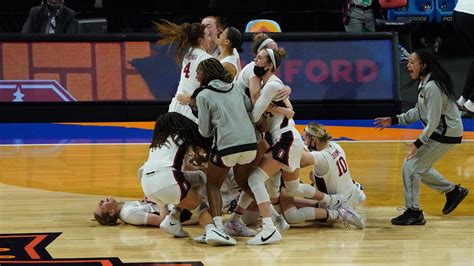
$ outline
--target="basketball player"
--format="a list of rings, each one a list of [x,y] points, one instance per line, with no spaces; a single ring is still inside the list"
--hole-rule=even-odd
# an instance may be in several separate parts
[[[231,27],[227,27],[219,36],[218,42],[221,52],[218,59],[222,63],[224,67],[234,78],[241,69],[241,66],[239,54],[243,51],[242,46],[243,41],[241,32],[237,28]],[[236,54],[234,50],[238,51]]]
[[[180,214],[183,209],[193,210],[200,206],[203,197],[199,194],[200,188],[206,182],[199,171],[182,171],[185,155],[189,149],[197,150],[202,148],[208,151],[211,145],[210,140],[203,137],[199,134],[198,127],[195,123],[183,115],[175,112],[171,112],[162,115],[157,119],[154,129],[152,142],[150,145],[149,156],[143,167],[143,171],[140,179],[142,188],[147,198],[159,205],[167,205],[172,204],[176,206],[164,219],[160,225],[161,229],[176,237],[187,237],[188,233],[183,230],[179,220]]]
[[[216,16],[206,16],[206,17],[202,19],[201,23],[205,26],[209,33],[210,39],[209,45],[206,49],[207,53],[211,55],[212,57],[217,58],[218,58],[221,51],[220,50],[218,44],[218,40],[219,36],[223,31],[225,27],[225,26],[222,22],[221,18]]]
[[[167,206],[160,206],[146,199],[133,201],[122,202],[117,201],[112,197],[108,197],[100,201],[94,213],[94,217],[97,222],[102,225],[115,225],[119,219],[125,223],[139,226],[144,225],[157,226],[158,228],[164,218],[169,212]],[[207,208],[207,204],[203,204],[193,211],[185,210],[180,214],[180,222],[185,225],[198,224],[196,223],[205,224],[209,223],[210,215],[206,210]]]
[[[191,95],[200,85],[196,78],[196,69],[199,63],[204,60],[211,57],[206,51],[208,48],[210,40],[209,31],[204,24],[197,23],[177,25],[166,20],[161,20],[162,23],[155,23],[155,27],[163,37],[158,43],[164,45],[177,45],[176,56],[176,62],[182,66],[181,69],[180,79],[177,91],[170,104],[168,111],[181,113],[190,119],[196,122],[198,120],[193,116],[188,104]]]
[[[299,167],[300,160],[304,145],[298,132],[294,126],[295,124],[293,120],[279,114],[263,114],[272,101],[277,105],[287,107],[284,103],[283,99],[276,98],[278,91],[284,87],[280,79],[273,74],[280,64],[281,58],[287,55],[283,48],[279,48],[277,52],[271,49],[263,49],[258,52],[255,62],[254,71],[255,75],[262,80],[263,86],[261,94],[258,98],[252,111],[252,120],[255,124],[260,121],[267,124],[273,141],[272,154],[266,154],[259,163],[259,167],[252,172],[248,180],[249,185],[254,195],[262,217],[263,227],[262,231],[253,238],[247,241],[247,244],[256,245],[268,244],[280,241],[282,238],[280,233],[275,226],[272,219],[274,212],[271,207],[269,195],[265,186],[267,180],[281,169],[289,173],[295,172]]]
[[[295,198],[283,193],[280,198],[280,203],[286,219],[290,223],[294,224],[301,223],[305,221],[325,219],[329,222],[340,221],[350,224],[362,229],[364,226],[362,219],[353,209],[357,207],[361,201],[365,200],[365,195],[362,190],[360,185],[357,185],[351,178],[344,150],[337,143],[330,141],[332,137],[321,124],[312,121],[304,130],[303,136],[305,144],[313,151],[309,152],[304,152],[301,159],[302,163],[302,167],[312,164],[314,165],[311,177],[318,190],[312,200],[308,199]]]
[[[304,152],[301,161],[301,166],[314,165],[310,178],[312,179],[318,190],[313,198],[319,202],[319,207],[325,208],[336,209],[343,203],[347,203],[350,207],[355,208],[359,205],[361,201],[365,200],[365,194],[362,189],[361,185],[354,181],[351,177],[344,150],[335,142],[330,141],[332,137],[320,123],[312,122],[305,127],[303,135],[304,142],[312,152]]]
[[[245,97],[241,89],[234,88],[235,84],[231,83],[233,79],[217,59],[209,58],[200,63],[197,70],[197,78],[202,86],[192,96],[191,105],[198,118],[199,132],[206,137],[214,136],[213,147],[207,171],[207,189],[210,208],[214,223],[206,226],[206,243],[214,245],[235,245],[237,241],[224,232],[221,213],[222,203],[220,189],[227,173],[232,166],[238,184],[242,183],[239,179],[240,168],[244,168],[255,159],[257,146],[255,133],[244,103]]]

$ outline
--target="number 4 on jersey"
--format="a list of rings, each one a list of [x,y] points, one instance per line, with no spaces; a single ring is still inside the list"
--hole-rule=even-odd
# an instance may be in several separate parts
[[[189,78],[190,68],[190,61],[183,69],[183,73],[185,73],[185,78]]]

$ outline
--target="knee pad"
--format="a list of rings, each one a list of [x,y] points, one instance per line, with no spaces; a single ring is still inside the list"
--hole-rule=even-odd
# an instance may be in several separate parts
[[[284,212],[284,216],[289,224],[296,224],[301,223],[305,221],[304,216],[300,213],[296,207],[291,207]]]
[[[280,172],[277,173],[270,178],[269,178],[266,183],[266,187],[268,191],[270,197],[273,198],[279,197],[281,182]]]
[[[268,176],[261,168],[257,168],[250,176],[248,180],[249,185],[251,189],[254,194],[257,204],[268,201],[269,203],[270,199],[264,183]]]

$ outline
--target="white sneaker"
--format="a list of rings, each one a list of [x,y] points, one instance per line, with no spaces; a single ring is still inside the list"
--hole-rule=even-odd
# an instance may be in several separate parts
[[[206,229],[205,240],[207,244],[219,246],[217,245],[236,245],[237,241],[222,230],[220,230],[213,224],[208,224],[207,226],[206,224]]]
[[[280,233],[281,233],[289,229],[290,227],[290,226],[286,221],[283,216],[284,215],[280,215],[276,217],[274,223],[275,221],[275,225]]]
[[[234,221],[229,221],[224,224],[224,231],[228,234],[232,236],[240,236],[249,237],[257,235],[257,231],[253,229],[246,227],[248,226],[244,223],[239,219],[240,220]]]
[[[262,245],[274,243],[280,241],[282,238],[281,234],[275,226],[267,226],[262,229],[256,236],[251,239],[247,241],[247,244],[252,245]]]
[[[190,235],[185,231],[184,231],[180,222],[180,221],[173,216],[169,215],[167,215],[160,225],[160,228],[169,234],[173,235],[175,237],[182,238],[187,237]]]
[[[206,234],[202,234],[204,235],[199,235],[193,238],[193,240],[197,243],[206,244]]]
[[[364,223],[362,219],[347,203],[343,203],[338,210],[339,214],[338,220],[342,222],[345,225],[349,224],[354,226],[360,229],[364,229]]]
[[[359,183],[355,181],[353,181],[357,188],[359,193],[359,203],[360,203],[366,200],[366,196],[364,190],[363,191],[363,186]]]

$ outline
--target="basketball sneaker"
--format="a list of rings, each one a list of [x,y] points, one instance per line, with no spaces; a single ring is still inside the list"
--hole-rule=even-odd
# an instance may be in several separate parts
[[[237,241],[222,230],[220,230],[213,224],[207,224],[206,227],[205,239],[207,244],[218,246],[223,246],[221,245],[227,246],[232,245],[236,245]]]
[[[199,235],[193,238],[193,240],[197,243],[206,244],[206,236],[204,233],[203,235]]]
[[[280,241],[282,238],[281,234],[275,226],[267,226],[262,228],[262,229],[256,236],[251,239],[247,241],[247,244],[252,245],[264,245],[274,243]]]
[[[184,231],[180,222],[175,216],[171,215],[168,214],[165,218],[160,224],[160,228],[169,234],[173,235],[175,237],[182,238],[187,237],[190,235],[185,231]]]
[[[364,229],[364,223],[362,219],[347,203],[343,203],[339,208],[338,211],[339,215],[338,220],[342,222],[345,225],[352,225],[360,229]]]
[[[469,190],[460,186],[461,185],[455,185],[455,187],[451,192],[447,193],[446,194],[446,203],[442,211],[444,215],[445,214],[448,214],[454,210],[463,200],[468,194]]]
[[[424,218],[422,210],[415,210],[408,208],[407,208],[402,215],[400,215],[397,217],[392,219],[391,222],[394,225],[423,225],[427,222]]]
[[[225,223],[224,227],[224,231],[228,234],[232,236],[240,236],[249,237],[257,235],[257,231],[253,229],[246,227],[248,226],[244,223],[239,219],[240,220],[234,221],[229,221]]]

